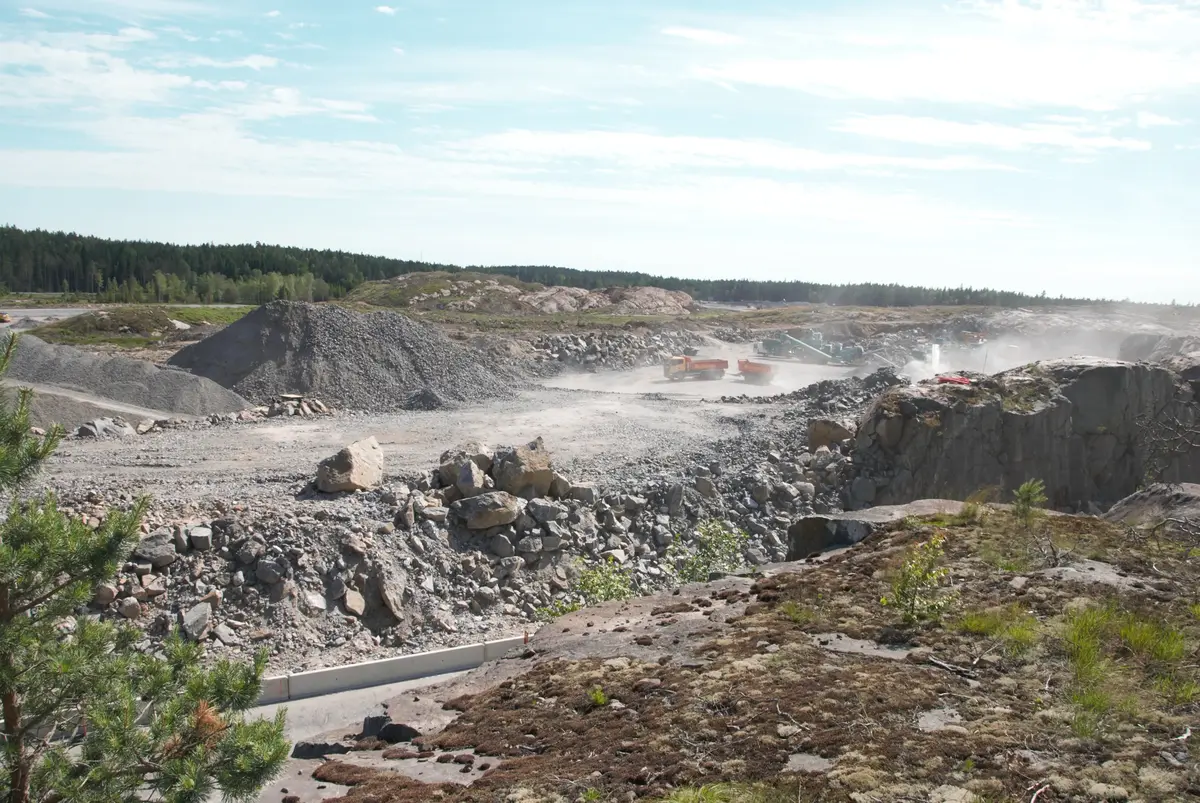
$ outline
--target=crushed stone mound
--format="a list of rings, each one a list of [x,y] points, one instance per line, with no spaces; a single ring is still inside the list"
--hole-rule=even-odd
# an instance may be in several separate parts
[[[156,411],[197,416],[241,411],[249,406],[243,398],[212,381],[183,371],[160,367],[148,362],[122,357],[106,357],[92,354],[70,346],[49,344],[32,335],[24,334],[20,339],[6,378],[14,384],[31,383],[50,385],[95,397],[100,407],[107,400]]]
[[[515,376],[481,352],[458,345],[436,329],[392,312],[356,313],[334,306],[278,301],[258,309],[205,340],[182,349],[168,363],[210,379],[257,403],[286,392],[313,395],[337,407],[369,411],[440,409],[458,403],[478,401],[511,395]]]

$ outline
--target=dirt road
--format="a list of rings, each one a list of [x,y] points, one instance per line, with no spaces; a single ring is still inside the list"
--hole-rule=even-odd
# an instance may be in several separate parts
[[[350,442],[374,434],[384,449],[389,473],[400,474],[434,469],[443,450],[470,439],[493,444],[523,443],[542,435],[561,469],[573,479],[602,481],[613,476],[642,476],[686,464],[691,455],[710,450],[717,440],[733,437],[746,428],[765,425],[764,412],[740,406],[603,393],[547,389],[527,392],[515,400],[433,412],[416,411],[382,415],[344,415],[310,421],[278,420],[160,432],[132,440],[66,441],[48,467],[48,479],[57,486],[111,484],[166,501],[205,498],[243,499],[291,493],[279,485],[296,486],[311,478],[318,461]]]

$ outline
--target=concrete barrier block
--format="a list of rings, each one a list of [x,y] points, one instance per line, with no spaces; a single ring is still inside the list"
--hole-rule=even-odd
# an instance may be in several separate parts
[[[510,638],[484,642],[484,662],[500,659],[511,650],[523,646],[525,641],[524,636],[520,636]]]
[[[501,658],[511,650],[524,644],[524,636],[510,638],[403,656],[264,679],[259,705],[266,705],[417,679],[477,668],[485,662]]]
[[[270,705],[285,702],[290,699],[289,682],[289,676],[277,676],[264,679],[258,705]]]

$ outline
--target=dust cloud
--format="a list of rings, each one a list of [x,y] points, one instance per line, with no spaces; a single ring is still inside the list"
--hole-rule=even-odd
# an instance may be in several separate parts
[[[1068,333],[1049,333],[1036,337],[1016,335],[1006,335],[972,347],[941,346],[937,365],[931,359],[910,361],[899,372],[915,381],[933,378],[937,375],[965,371],[989,374],[995,374],[1038,361],[1079,357],[1094,357],[1118,359],[1121,340],[1126,336],[1122,333],[1081,331]]]
[[[733,345],[710,339],[709,345],[701,349],[698,358],[726,359],[730,366],[724,378],[718,381],[688,380],[674,382],[666,379],[660,365],[625,371],[573,372],[545,380],[542,385],[553,388],[627,394],[660,394],[677,397],[714,399],[724,396],[768,396],[792,392],[823,380],[865,376],[880,367],[877,363],[855,368],[818,365],[794,361],[757,359],[750,343]],[[949,344],[939,345],[936,365],[931,358],[910,361],[899,369],[899,373],[915,381],[930,379],[937,375],[965,371],[994,374],[1037,361],[1084,356],[1117,359],[1120,345],[1127,333],[1083,330],[1068,332],[1048,332],[1036,336],[1006,335],[975,346]],[[748,384],[738,376],[737,362],[741,358],[771,364],[775,373],[769,385]]]
[[[855,375],[855,369],[755,358],[752,343],[732,345],[715,340],[699,351],[697,359],[725,359],[730,364],[723,380],[692,380],[672,381],[665,378],[661,365],[639,368],[631,371],[563,374],[542,382],[546,387],[628,394],[644,394],[655,393],[679,397],[712,399],[724,396],[768,396],[791,392],[826,379],[844,379]],[[749,384],[738,376],[738,359],[749,359],[768,364],[775,369],[771,384],[761,385]]]

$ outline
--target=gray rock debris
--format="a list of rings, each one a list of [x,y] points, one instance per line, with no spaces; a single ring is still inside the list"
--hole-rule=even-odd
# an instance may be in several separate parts
[[[439,330],[393,312],[356,313],[334,306],[278,301],[258,309],[201,342],[186,347],[171,358],[170,364],[207,378],[258,403],[285,394],[316,396],[341,409],[384,411],[403,409],[436,409],[457,403],[491,399],[511,395],[517,376],[480,351],[454,343]]]

